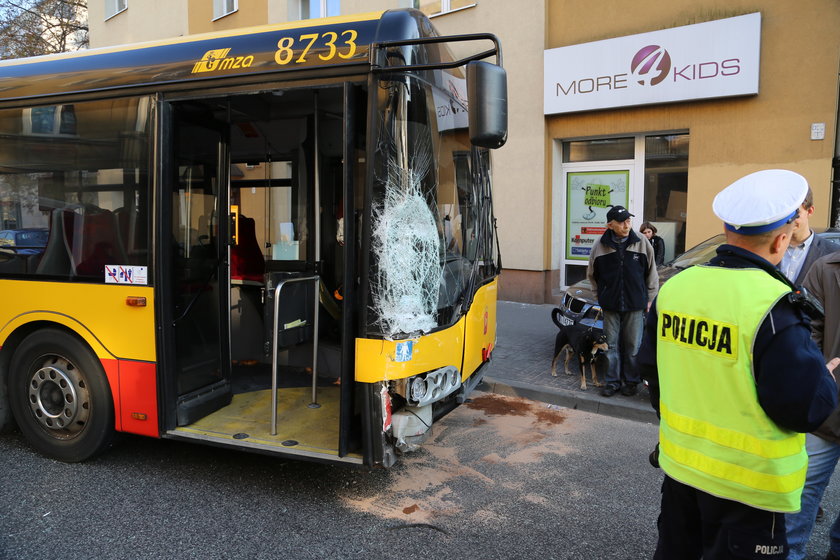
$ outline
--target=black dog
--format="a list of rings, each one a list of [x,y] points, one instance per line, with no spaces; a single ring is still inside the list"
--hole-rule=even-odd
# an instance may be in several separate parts
[[[602,333],[596,335],[592,327],[582,331],[575,331],[565,328],[559,321],[560,310],[556,308],[552,310],[552,319],[559,329],[555,342],[554,355],[551,372],[553,376],[557,376],[556,365],[561,353],[568,348],[564,362],[564,370],[566,374],[571,375],[568,366],[572,352],[579,358],[581,381],[580,388],[585,390],[587,387],[585,371],[586,362],[589,362],[592,380],[592,384],[598,387],[604,385],[598,380],[596,364],[597,358],[608,350],[606,336]]]

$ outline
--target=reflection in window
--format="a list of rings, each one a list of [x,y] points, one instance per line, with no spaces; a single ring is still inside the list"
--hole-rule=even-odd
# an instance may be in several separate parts
[[[0,155],[0,222],[3,230],[27,234],[14,236],[14,245],[0,247],[0,274],[34,274],[99,282],[105,282],[106,265],[127,265],[148,266],[149,199],[148,186],[148,148],[149,98],[125,99],[0,111],[0,136],[4,148]]]
[[[57,106],[49,106],[24,109],[23,116],[23,134],[72,135],[76,135],[76,119],[74,105],[59,105]]]
[[[689,134],[671,134],[667,135],[646,136],[645,141],[645,170],[644,219],[657,227],[657,233],[665,242],[665,258],[666,262],[685,250],[685,232],[686,226],[688,161]]]
[[[630,160],[634,158],[635,142],[633,137],[627,138],[611,138],[592,140],[563,142],[563,162],[570,163],[592,161]]]

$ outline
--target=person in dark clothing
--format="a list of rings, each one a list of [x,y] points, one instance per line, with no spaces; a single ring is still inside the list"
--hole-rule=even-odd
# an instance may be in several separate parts
[[[812,264],[822,257],[839,250],[840,246],[833,241],[816,236],[810,226],[810,218],[815,210],[812,191],[809,186],[803,202],[798,210],[799,214],[796,220],[790,243],[782,258],[779,268],[796,286],[801,286]]]
[[[807,465],[803,434],[818,427],[837,405],[837,388],[832,372],[839,359],[827,365],[810,336],[810,308],[794,291],[792,285],[776,267],[787,246],[807,183],[800,175],[780,169],[749,174],[723,190],[714,200],[713,210],[724,221],[727,240],[710,263],[683,270],[665,284],[650,309],[637,363],[643,376],[649,383],[651,403],[660,417],[658,461],[664,472],[658,541],[654,559],[722,559],[752,557],[784,559],[788,552],[784,513],[798,511]]]
[[[610,397],[620,390],[624,396],[634,395],[641,380],[635,366],[635,358],[641,339],[644,322],[644,312],[657,292],[659,284],[652,247],[645,237],[637,235],[631,228],[631,213],[621,206],[614,206],[607,213],[607,229],[590,253],[587,276],[598,296],[598,301],[604,313],[603,323],[608,345],[608,369],[601,392],[603,396]]]
[[[814,432],[806,435],[806,447],[809,459],[800,512],[786,516],[787,535],[790,547],[789,560],[803,560],[806,556],[806,547],[820,508],[819,504],[834,472],[840,456],[840,409],[835,409],[831,416]],[[816,261],[807,273],[803,285],[813,297],[822,303],[824,310],[824,318],[815,318],[812,324],[812,337],[821,349],[825,361],[840,356],[840,251],[826,255]],[[829,549],[825,560],[840,560],[840,514],[836,514],[829,533]]]
[[[657,231],[656,227],[648,222],[643,222],[639,229],[640,233],[648,239],[654,250],[654,259],[656,266],[660,266],[664,264],[665,252],[665,244],[663,239],[656,235]]]

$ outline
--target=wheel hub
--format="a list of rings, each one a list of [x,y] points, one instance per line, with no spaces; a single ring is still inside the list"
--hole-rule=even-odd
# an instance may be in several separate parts
[[[28,394],[30,408],[39,424],[44,428],[58,433],[53,435],[69,437],[83,429],[88,419],[90,411],[88,390],[77,369],[64,359],[54,359],[35,371],[30,380]]]

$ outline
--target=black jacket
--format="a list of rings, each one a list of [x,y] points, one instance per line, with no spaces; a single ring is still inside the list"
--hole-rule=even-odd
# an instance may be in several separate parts
[[[653,299],[658,291],[659,281],[656,268],[653,248],[647,238],[639,236],[631,229],[627,241],[622,243],[616,240],[612,231],[608,229],[593,247],[589,260],[587,277],[598,295],[598,303],[604,310],[619,312],[645,310],[649,301]]]
[[[664,264],[665,250],[665,243],[663,239],[659,236],[653,235],[650,240],[652,246],[653,246],[655,258],[655,265],[660,266]]]

